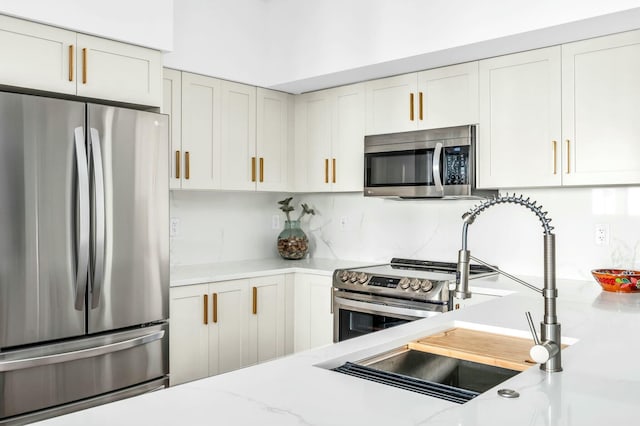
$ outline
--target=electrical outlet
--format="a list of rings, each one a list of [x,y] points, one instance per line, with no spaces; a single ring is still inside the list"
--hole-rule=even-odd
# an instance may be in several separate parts
[[[605,246],[609,245],[610,235],[610,230],[608,224],[596,224],[594,230],[595,245],[600,246]]]
[[[180,219],[176,217],[172,217],[170,220],[170,237],[177,237],[179,234]]]
[[[273,230],[277,230],[280,229],[280,216],[278,215],[273,215],[272,218],[272,222],[271,226]]]

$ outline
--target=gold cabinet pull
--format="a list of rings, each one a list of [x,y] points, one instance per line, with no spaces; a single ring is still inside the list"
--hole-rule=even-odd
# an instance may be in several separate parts
[[[557,141],[553,140],[552,142],[553,152],[553,173],[554,175],[557,174]]]
[[[87,83],[87,49],[83,47],[82,52],[82,58],[83,62],[82,69],[82,83],[85,84]]]
[[[423,121],[423,92],[419,92],[419,120]]]
[[[203,303],[204,307],[203,312],[203,322],[206,326],[208,323],[208,296],[206,293],[203,297]]]
[[[259,165],[260,169],[259,176],[259,180],[260,182],[264,182],[264,159],[265,158],[261,157],[259,159]]]
[[[329,183],[329,158],[325,159],[325,183]]]
[[[252,157],[251,160],[251,181],[254,182],[256,181],[256,157]]]
[[[332,183],[336,183],[336,160],[334,157],[332,160]]]
[[[218,297],[217,293],[212,293],[213,311],[213,323],[217,323],[218,321],[218,305],[217,301]]]
[[[566,140],[567,148],[567,166],[566,173],[569,174],[570,172],[570,165],[571,159],[570,161],[571,156],[570,153],[570,140],[568,139]]]
[[[69,77],[68,75],[69,81],[73,81],[74,77],[74,69],[73,71],[74,65],[74,45],[69,45]]]
[[[185,179],[190,179],[190,153],[189,151],[185,151]]]
[[[180,161],[181,159],[180,150],[176,150],[175,155],[175,177],[176,179],[180,179]]]
[[[414,94],[412,93],[410,93],[410,121],[414,121]]]
[[[252,312],[255,316],[257,313],[257,303],[258,291],[257,287],[253,287],[252,289],[253,297],[252,302],[253,300],[252,307]]]

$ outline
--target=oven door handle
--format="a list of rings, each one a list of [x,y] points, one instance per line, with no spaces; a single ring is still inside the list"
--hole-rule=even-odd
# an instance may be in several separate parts
[[[441,312],[397,307],[371,302],[365,302],[347,299],[338,296],[334,296],[334,304],[338,307],[354,308],[363,311],[373,312],[382,314],[397,315],[401,315],[406,317],[423,318],[432,317],[441,314]]]

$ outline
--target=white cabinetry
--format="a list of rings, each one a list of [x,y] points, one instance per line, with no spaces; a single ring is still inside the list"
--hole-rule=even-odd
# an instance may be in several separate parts
[[[172,385],[234,370],[246,366],[284,355],[285,341],[285,285],[284,276],[278,275],[246,280],[237,280],[172,288],[170,304],[170,380]]]
[[[173,189],[180,188],[182,179],[181,160],[182,151],[181,140],[181,123],[182,117],[181,113],[182,77],[180,71],[164,68],[163,71],[163,102],[161,110],[162,113],[170,115],[170,160],[169,164],[170,188]]]
[[[295,352],[333,343],[333,323],[332,300],[333,294],[331,277],[321,275],[298,273],[295,276],[294,303],[294,348]]]
[[[366,134],[378,134],[444,127],[478,123],[478,62],[471,62],[382,79],[366,82]]]
[[[0,70],[0,84],[38,90],[151,106],[160,106],[162,102],[162,84],[161,53],[154,50],[86,35],[31,22],[0,15],[0,51],[5,59]]]
[[[640,31],[628,32],[562,45],[562,93],[563,185],[624,184],[640,184],[640,144],[638,140],[640,133]]]
[[[361,191],[363,184],[363,161],[362,157],[364,132],[364,84],[355,84],[296,96],[295,155],[296,191],[302,192],[335,191]]]
[[[561,181],[560,160],[561,117],[560,60],[560,46],[531,51],[480,61],[479,71],[480,87],[480,121],[477,147],[478,165],[478,186],[488,188],[518,186],[523,187],[560,185]]]

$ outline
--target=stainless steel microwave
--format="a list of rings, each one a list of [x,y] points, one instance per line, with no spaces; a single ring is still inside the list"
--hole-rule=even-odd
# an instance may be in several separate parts
[[[414,198],[471,198],[492,196],[498,192],[493,190],[476,190],[475,185],[475,152],[476,124],[453,127],[388,134],[365,136],[364,147],[364,196],[371,196]]]

